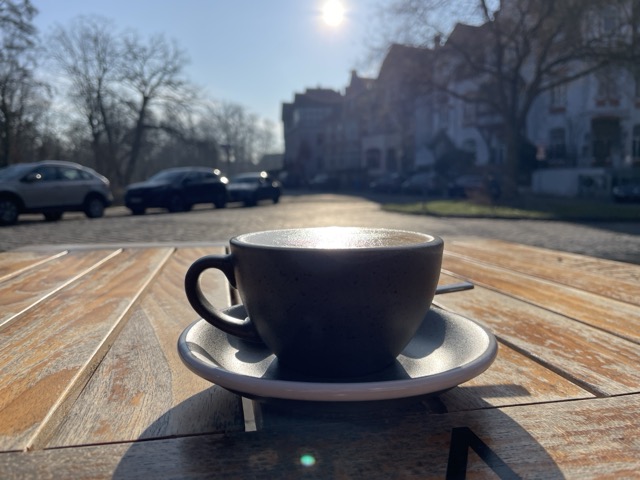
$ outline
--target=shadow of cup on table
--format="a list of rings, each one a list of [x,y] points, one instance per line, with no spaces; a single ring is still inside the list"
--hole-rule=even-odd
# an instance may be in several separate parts
[[[295,402],[280,405],[284,415],[289,408],[290,421],[255,432],[227,431],[202,431],[197,435],[174,436],[165,429],[175,416],[186,422],[195,421],[205,411],[207,415],[216,416],[215,406],[210,404],[206,390],[168,411],[148,427],[137,442],[132,443],[117,465],[113,478],[244,478],[248,477],[281,478],[463,478],[467,475],[508,479],[524,478],[533,474],[545,478],[565,478],[543,446],[506,412],[496,408],[444,414],[426,414],[424,405],[438,397],[421,397],[401,402],[394,408],[392,404],[380,405],[376,402],[360,402],[340,414],[339,405],[314,405]],[[311,423],[303,415],[315,407],[320,409]],[[329,412],[334,408],[334,413],[319,421],[320,411]]]
[[[467,475],[522,478],[534,473],[545,478],[563,478],[562,473],[547,452],[528,431],[509,415],[510,409],[501,410],[483,400],[497,391],[493,386],[463,386],[436,394],[392,400],[359,402],[310,402],[286,400],[254,402],[258,432],[245,432],[237,425],[221,428],[213,418],[228,406],[212,405],[211,389],[221,389],[217,385],[192,397],[168,411],[147,428],[139,439],[148,441],[134,442],[123,456],[113,478],[166,477],[174,478],[205,477],[243,478],[250,476],[281,478],[406,478],[463,478]],[[255,365],[265,376],[274,375],[300,381],[300,373],[283,371],[265,348],[255,346],[258,361]],[[437,328],[430,332],[432,343],[409,346],[406,352],[408,362],[428,356],[442,344],[447,333]],[[476,398],[472,410],[447,412],[448,396],[470,396]],[[369,377],[411,378],[401,362],[397,360],[390,367]],[[522,396],[528,393],[519,385],[501,385],[500,396]],[[204,419],[212,426],[172,430],[168,425],[192,424]]]

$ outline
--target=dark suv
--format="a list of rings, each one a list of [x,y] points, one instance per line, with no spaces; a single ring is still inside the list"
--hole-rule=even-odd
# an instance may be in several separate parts
[[[113,201],[109,180],[91,169],[75,163],[55,160],[47,160],[39,162],[16,164],[0,169],[0,224],[13,224],[18,220],[18,216],[23,213],[43,213],[47,221],[55,221],[60,219],[65,211],[82,211],[90,218],[102,217],[105,210]]]
[[[217,208],[225,208],[227,201],[227,178],[221,175],[219,170],[205,167],[180,167],[162,170],[143,182],[135,183],[128,186],[125,192],[125,205],[136,215],[144,214],[147,208],[164,208],[172,212],[188,211],[196,204],[211,203]]]
[[[260,200],[271,200],[274,204],[278,203],[282,192],[282,188],[280,182],[266,172],[253,172],[236,175],[230,178],[228,189],[228,198],[230,202],[242,202],[246,206],[256,206]]]

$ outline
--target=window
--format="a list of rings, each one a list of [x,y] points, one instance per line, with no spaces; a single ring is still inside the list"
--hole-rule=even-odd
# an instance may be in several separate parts
[[[387,150],[386,161],[386,170],[390,172],[396,172],[398,169],[396,153],[396,151],[394,148],[390,148]]]
[[[552,88],[550,92],[550,98],[551,104],[550,106],[552,111],[564,111],[567,103],[567,88],[566,84],[561,84],[563,85],[558,85]]]
[[[381,163],[381,157],[380,150],[375,148],[366,150],[366,163],[367,169],[371,170],[375,170],[380,169]]]
[[[69,168],[61,167],[59,171],[60,178],[65,181],[77,181],[86,180],[86,177],[81,174],[85,173],[81,171],[74,168]]]
[[[463,125],[471,125],[475,124],[476,120],[476,116],[477,106],[475,102],[464,102],[463,109]]]
[[[606,102],[616,104],[619,100],[619,91],[615,72],[610,68],[600,71],[596,76],[598,82],[597,99],[598,104],[602,104]]]
[[[607,6],[603,11],[601,15],[601,31],[602,35],[607,36],[616,34],[619,30],[619,23],[618,14],[615,8],[611,6]]]
[[[505,163],[506,153],[506,147],[503,143],[495,146],[491,148],[492,154],[492,162],[496,165],[502,165]]]
[[[185,179],[189,181],[191,183],[198,183],[202,181],[203,177],[203,173],[198,171],[191,171],[193,172],[188,172]]]
[[[462,149],[470,154],[474,162],[475,162],[477,153],[477,143],[475,139],[467,139],[463,141],[462,145]]]
[[[39,181],[51,181],[58,180],[58,168],[53,166],[41,166],[33,171],[28,175],[33,178]]]
[[[640,124],[636,124],[633,128],[632,133],[632,156],[635,162],[636,161],[640,160]]]
[[[448,128],[449,124],[449,105],[448,98],[445,94],[441,94],[437,99],[436,106],[437,124],[439,128]]]
[[[591,137],[590,133],[585,133],[583,141],[582,152],[582,157],[586,159],[590,156],[591,141]]]
[[[564,159],[566,156],[566,151],[565,128],[556,128],[549,131],[549,144],[548,155],[547,155],[549,159]]]

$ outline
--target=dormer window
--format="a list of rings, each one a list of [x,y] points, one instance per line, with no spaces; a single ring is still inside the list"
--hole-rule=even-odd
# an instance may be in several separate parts
[[[562,83],[561,85],[557,85],[551,89],[550,94],[550,108],[552,112],[564,111],[566,109],[567,101],[567,85]]]
[[[603,105],[607,104],[612,105],[619,105],[619,91],[617,79],[614,70],[610,68],[606,68],[596,74],[598,84],[597,89],[597,96],[596,100],[598,105]]]

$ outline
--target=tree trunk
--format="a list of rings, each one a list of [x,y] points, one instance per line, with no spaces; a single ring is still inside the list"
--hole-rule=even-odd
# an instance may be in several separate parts
[[[132,145],[130,153],[129,161],[126,167],[124,181],[129,184],[135,170],[141,149],[144,135],[146,116],[147,106],[149,101],[148,97],[143,97],[136,124],[133,134]]]
[[[520,167],[520,157],[522,150],[522,136],[518,127],[512,124],[506,126],[506,150],[505,167],[502,179],[502,197],[507,201],[515,199],[518,195],[518,179]]]

